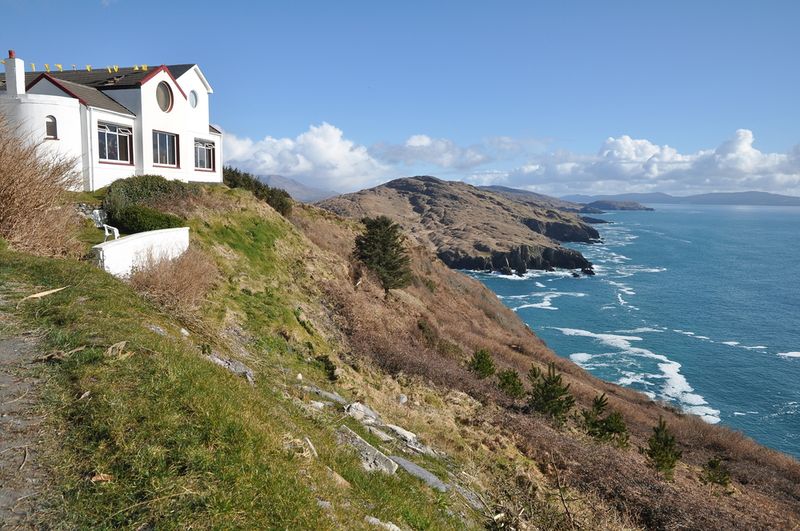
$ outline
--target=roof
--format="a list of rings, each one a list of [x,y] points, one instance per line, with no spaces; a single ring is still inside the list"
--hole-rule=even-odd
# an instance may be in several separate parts
[[[155,67],[145,70],[126,67],[110,72],[105,68],[88,71],[84,70],[67,70],[60,72],[52,71],[47,73],[54,78],[92,87],[103,90],[130,88],[137,88],[155,70],[160,67]],[[173,77],[178,78],[191,69],[196,64],[182,64],[178,65],[169,65],[165,67],[172,73]],[[41,71],[26,72],[26,84],[31,82],[45,72]],[[0,84],[5,87],[5,74],[0,74]]]
[[[209,124],[209,132],[211,133],[222,134],[222,131],[212,125]]]
[[[89,71],[83,70],[70,70],[59,72],[25,72],[26,87],[36,81],[45,74],[59,84],[86,105],[116,112],[132,115],[133,113],[104,93],[105,91],[117,89],[137,88],[160,67],[152,68],[145,70],[126,67],[110,73],[106,68]],[[195,64],[166,65],[173,78],[178,78],[193,68]],[[0,73],[0,91],[6,90],[5,83],[5,73]]]

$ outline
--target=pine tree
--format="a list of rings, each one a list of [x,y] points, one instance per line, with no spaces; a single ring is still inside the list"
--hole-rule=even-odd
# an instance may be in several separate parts
[[[599,440],[607,442],[611,442],[621,447],[627,446],[629,437],[628,431],[623,416],[617,411],[613,411],[604,417],[603,416],[608,406],[608,400],[604,393],[594,398],[591,409],[583,411],[583,427],[590,436]]]
[[[528,377],[533,387],[530,393],[529,406],[531,410],[539,412],[549,416],[558,424],[562,424],[575,403],[575,399],[569,392],[570,384],[564,384],[561,375],[555,372],[555,364],[551,362],[548,366],[548,370],[546,374],[538,367],[532,367]]]
[[[647,448],[642,448],[639,450],[649,458],[651,466],[661,473],[665,479],[672,480],[675,465],[682,455],[682,453],[677,447],[675,438],[669,431],[663,417],[659,417],[658,425],[653,428],[653,433],[649,439]]]
[[[497,374],[498,382],[498,387],[502,390],[509,396],[513,398],[521,398],[525,392],[523,384],[517,372],[511,368],[500,372]]]
[[[366,232],[356,237],[354,255],[368,267],[376,273],[387,295],[390,289],[402,288],[408,285],[411,279],[410,260],[404,244],[404,238],[400,226],[384,215],[374,218],[364,218],[362,221],[366,227]]]
[[[494,362],[489,351],[485,349],[478,349],[474,354],[469,363],[469,368],[481,379],[485,378],[494,374],[495,370]]]

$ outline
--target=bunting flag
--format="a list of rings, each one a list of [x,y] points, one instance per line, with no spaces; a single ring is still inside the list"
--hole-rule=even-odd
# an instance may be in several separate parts
[[[107,68],[108,73],[112,73],[112,68],[109,66],[105,67]]]
[[[31,69],[32,71],[36,71],[36,67],[35,63],[30,63]]]
[[[87,72],[91,72],[92,70],[92,66],[87,64],[86,66],[85,64],[86,70]]]
[[[55,64],[55,66],[58,70],[59,72],[63,72],[63,65],[61,64]]]
[[[115,73],[119,71],[119,67],[118,65],[114,65],[113,68],[113,70]]]
[[[141,66],[141,70],[146,71],[148,70],[148,65],[144,64],[142,65]]]
[[[44,66],[47,73],[48,72],[49,74],[50,70],[50,66],[49,64],[45,64]]]

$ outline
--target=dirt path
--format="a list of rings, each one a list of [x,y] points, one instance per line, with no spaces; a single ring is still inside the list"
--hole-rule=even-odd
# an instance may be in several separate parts
[[[43,420],[37,409],[40,382],[35,375],[33,360],[37,353],[35,338],[30,336],[21,335],[12,337],[0,337],[0,529],[34,529],[37,495],[46,484],[46,475],[39,464],[40,432]]]

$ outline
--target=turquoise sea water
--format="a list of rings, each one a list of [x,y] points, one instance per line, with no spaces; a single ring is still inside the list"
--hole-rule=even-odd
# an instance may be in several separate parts
[[[596,265],[596,277],[572,278],[568,272],[531,272],[524,278],[482,273],[470,273],[484,282],[561,356],[570,358],[600,378],[625,385],[670,402],[713,423],[719,422],[741,431],[765,445],[800,457],[800,207],[761,207],[655,205],[655,212],[616,212],[601,216],[614,223],[596,226],[605,243],[572,245]]]

